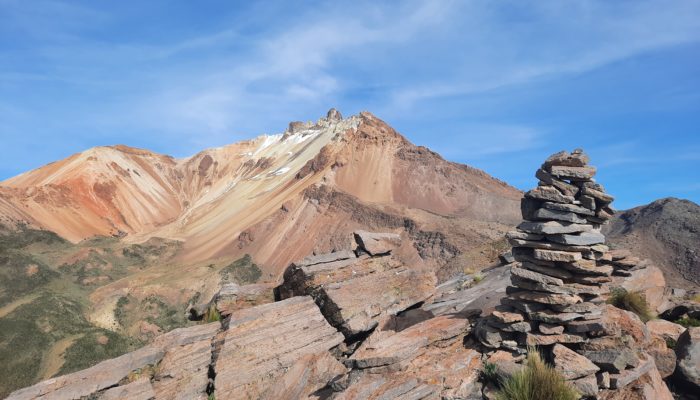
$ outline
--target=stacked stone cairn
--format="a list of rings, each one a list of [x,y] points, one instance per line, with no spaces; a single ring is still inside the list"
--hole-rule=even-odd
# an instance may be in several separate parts
[[[615,212],[610,206],[613,199],[594,179],[596,168],[589,165],[589,157],[578,148],[571,153],[564,151],[551,155],[534,175],[539,179],[538,187],[527,192],[521,202],[523,220],[516,230],[507,234],[515,261],[511,265],[511,282],[501,303],[491,315],[479,321],[475,330],[476,336],[485,347],[524,354],[529,345],[544,349],[543,353],[555,359],[572,361],[577,366],[563,371],[566,378],[575,382],[580,391],[589,396],[597,392],[601,375],[595,373],[601,370],[595,363],[572,350],[590,339],[609,334],[601,327],[606,294],[613,270],[610,253],[600,228]]]

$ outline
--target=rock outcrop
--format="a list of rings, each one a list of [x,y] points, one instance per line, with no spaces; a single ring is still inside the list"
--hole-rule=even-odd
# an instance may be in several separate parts
[[[332,324],[343,332],[348,338],[371,330],[391,316],[431,297],[436,285],[435,274],[426,269],[414,268],[405,265],[391,254],[391,250],[401,243],[398,235],[357,232],[355,236],[358,246],[356,251],[344,251],[309,257],[298,263],[291,264],[284,274],[284,281],[277,290],[279,298],[284,299],[294,296],[311,295]]]

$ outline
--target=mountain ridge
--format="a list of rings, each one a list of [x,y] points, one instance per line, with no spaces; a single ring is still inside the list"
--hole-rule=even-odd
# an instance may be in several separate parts
[[[52,231],[75,243],[93,236],[117,236],[135,244],[156,236],[184,242],[181,258],[188,263],[214,258],[241,256],[253,230],[277,246],[253,245],[253,251],[263,254],[261,264],[276,264],[268,271],[274,274],[296,258],[309,252],[332,250],[333,244],[318,232],[332,221],[319,222],[325,218],[308,195],[314,186],[325,186],[354,197],[360,204],[399,215],[421,214],[416,220],[430,225],[449,218],[510,224],[516,220],[520,191],[478,169],[447,161],[427,148],[415,145],[368,111],[344,119],[337,110],[332,109],[316,122],[291,122],[285,131],[223,146],[202,150],[189,157],[178,158],[124,145],[99,146],[0,182],[0,221],[7,223],[19,223]],[[298,249],[282,243],[292,230],[312,239]],[[292,211],[285,226],[269,223],[270,217],[285,208]],[[336,237],[346,237],[350,229],[361,227],[362,221],[355,221]],[[274,229],[261,230],[266,220]],[[355,218],[347,215],[336,222]]]

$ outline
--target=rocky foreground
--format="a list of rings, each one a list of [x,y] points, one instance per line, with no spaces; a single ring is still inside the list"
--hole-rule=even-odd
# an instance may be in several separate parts
[[[659,268],[625,251],[608,249],[599,228],[611,215],[611,198],[593,179],[594,169],[581,151],[552,156],[537,174],[542,184],[523,199],[523,221],[509,237],[514,250],[504,256],[505,263],[475,275],[463,275],[437,286],[434,270],[407,265],[395,254],[402,244],[400,234],[355,231],[355,249],[310,256],[287,267],[280,286],[226,284],[210,301],[190,309],[192,318],[203,320],[202,324],[164,334],[146,347],[79,372],[55,378],[12,393],[9,399],[417,399],[492,399],[495,389],[481,372],[493,365],[496,374],[506,378],[521,368],[527,346],[535,346],[584,397],[607,399],[673,399],[664,378],[673,379],[675,391],[691,393],[700,389],[700,328],[686,328],[665,320],[642,321],[636,314],[606,304],[610,292],[621,288],[644,295],[652,310],[673,320],[681,315],[700,316],[700,306],[672,300]]]

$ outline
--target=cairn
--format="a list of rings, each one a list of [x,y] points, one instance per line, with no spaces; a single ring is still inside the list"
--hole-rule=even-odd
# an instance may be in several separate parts
[[[615,212],[610,206],[613,199],[594,179],[596,168],[589,165],[589,157],[579,148],[571,153],[563,151],[550,156],[535,174],[539,181],[538,187],[527,192],[521,202],[522,222],[515,231],[507,233],[507,237],[512,247],[511,282],[501,303],[492,314],[479,322],[475,330],[476,336],[484,346],[495,349],[503,349],[522,355],[528,346],[546,347],[552,358],[577,359],[581,373],[567,379],[586,379],[589,394],[598,390],[595,373],[600,370],[594,363],[572,350],[592,338],[607,335],[601,328],[605,299],[614,269],[611,264],[612,258],[600,228]]]

